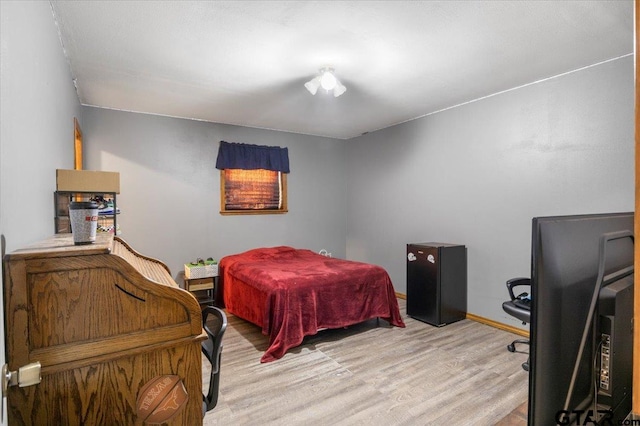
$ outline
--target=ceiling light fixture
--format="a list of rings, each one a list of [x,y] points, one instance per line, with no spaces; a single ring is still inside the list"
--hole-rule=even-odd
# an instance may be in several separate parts
[[[340,83],[336,77],[333,68],[322,68],[319,75],[315,77],[311,80],[305,83],[305,87],[312,95],[316,94],[318,89],[321,87],[328,92],[332,90],[335,98],[341,95],[346,91],[346,87]]]

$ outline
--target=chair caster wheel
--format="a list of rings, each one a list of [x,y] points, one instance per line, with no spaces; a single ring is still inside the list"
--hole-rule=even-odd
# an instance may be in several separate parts
[[[507,348],[509,352],[515,352],[515,345],[512,343],[508,345]]]
[[[528,363],[524,363],[523,362],[522,367],[525,371],[529,371],[529,365]]]

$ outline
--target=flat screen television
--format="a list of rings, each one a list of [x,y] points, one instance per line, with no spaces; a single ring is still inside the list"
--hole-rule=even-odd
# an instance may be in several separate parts
[[[623,419],[630,411],[631,398],[633,291],[633,212],[533,218],[532,224],[531,307],[528,424],[532,425],[577,424],[614,424],[615,419]]]

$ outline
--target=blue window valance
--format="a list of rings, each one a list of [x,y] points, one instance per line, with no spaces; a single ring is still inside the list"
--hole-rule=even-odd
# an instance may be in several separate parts
[[[243,169],[248,170],[263,169],[290,173],[289,167],[288,148],[286,148],[239,143],[231,143],[220,140],[220,144],[216,164],[216,168],[221,170],[226,169]]]

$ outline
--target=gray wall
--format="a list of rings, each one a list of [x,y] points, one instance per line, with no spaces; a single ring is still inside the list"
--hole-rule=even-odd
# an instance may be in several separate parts
[[[347,141],[84,107],[83,124],[87,168],[121,172],[120,218],[124,238],[143,253],[165,260],[177,276],[183,262],[199,257],[219,257],[254,247],[286,244],[318,250],[324,247],[336,256],[375,263],[387,268],[398,292],[406,293],[405,246],[408,242],[438,241],[466,244],[469,257],[469,312],[500,322],[521,325],[500,310],[507,293],[504,284],[509,277],[530,275],[530,221],[533,216],[633,210],[633,59],[627,57],[491,97]],[[293,170],[289,178],[289,213],[284,215],[231,217],[219,215],[219,173],[214,167],[219,140],[288,146]]]
[[[519,327],[519,322],[503,313],[500,305],[507,297],[505,282],[509,277],[530,276],[531,218],[537,216],[623,211],[634,211],[634,92],[633,57],[624,58],[507,92],[348,141],[347,258],[380,264],[388,270],[398,292],[406,293],[406,243],[432,241],[465,244],[468,249],[468,312]]]
[[[24,244],[38,240],[54,233],[53,212],[53,197],[57,168],[74,168],[74,116],[81,120],[81,109],[73,84],[68,64],[64,56],[49,2],[0,2],[2,46],[1,57],[1,125],[0,220],[1,232],[6,237],[7,250],[12,250]]]
[[[0,55],[0,124],[0,233],[6,244],[5,251],[10,252],[20,247],[54,234],[53,209],[53,195],[57,168],[73,168],[74,151],[73,116],[80,118],[81,110],[48,2],[11,2],[1,1],[0,6],[0,37],[2,41]],[[4,326],[0,331],[2,346],[0,363],[4,363]],[[0,312],[3,312],[4,303],[0,303]]]
[[[435,241],[462,243],[469,248],[469,311],[501,322],[518,324],[499,309],[506,296],[504,281],[510,277],[529,274],[531,217],[543,215],[633,210],[633,58],[628,57],[508,92],[345,142],[323,138],[98,109],[79,106],[48,2],[0,2],[1,40],[0,230],[8,252],[53,233],[52,202],[56,168],[73,168],[73,117],[78,116],[85,136],[85,166],[89,169],[113,170],[121,172],[120,221],[125,239],[144,253],[165,260],[176,274],[184,261],[203,256],[218,257],[257,246],[283,244],[329,250],[336,256],[380,264],[388,270],[398,291],[405,293],[405,243]],[[289,178],[289,213],[284,215],[231,217],[219,216],[219,176],[214,166],[218,140],[288,146],[293,170]]]
[[[121,213],[118,218],[123,238],[140,252],[164,260],[176,278],[185,262],[201,257],[220,257],[260,246],[290,245],[318,250],[325,248],[337,257],[345,257],[346,151],[344,141],[288,133],[94,108],[83,107],[83,127],[87,169],[120,171],[121,194],[117,198]],[[275,215],[220,216],[219,172],[215,167],[219,140],[288,147],[292,172],[288,176],[288,213]]]

